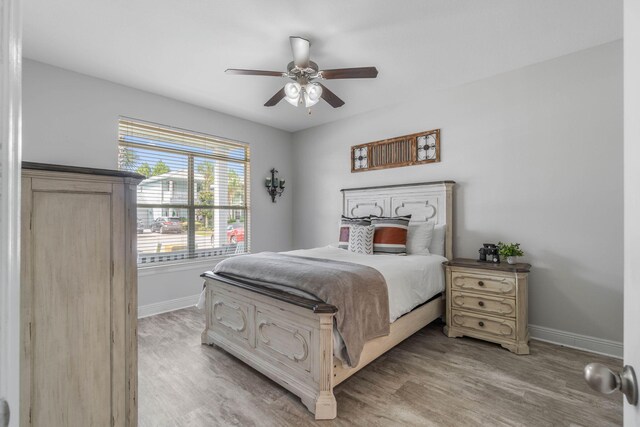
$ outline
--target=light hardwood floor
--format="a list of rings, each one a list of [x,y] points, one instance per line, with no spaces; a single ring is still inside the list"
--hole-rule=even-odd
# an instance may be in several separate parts
[[[587,362],[601,362],[615,369],[621,369],[621,361],[605,357],[535,341],[531,341],[531,356],[517,356],[496,345],[468,338],[448,338],[442,334],[442,324],[431,324],[384,355],[335,389],[338,406],[337,420],[316,422],[298,398],[221,349],[200,344],[200,334],[204,324],[203,315],[195,309],[185,309],[139,320],[139,426],[270,426],[345,425],[378,426],[416,425],[427,426],[564,426],[575,425],[604,427],[622,424],[622,399],[620,394],[605,396],[591,391],[582,380],[582,369]]]

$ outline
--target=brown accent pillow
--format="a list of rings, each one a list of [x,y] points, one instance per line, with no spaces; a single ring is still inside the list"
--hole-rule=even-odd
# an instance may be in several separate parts
[[[375,226],[374,243],[374,254],[402,255],[406,255],[407,251],[406,243],[407,239],[408,228],[411,217],[410,215],[402,217],[371,217],[371,224]]]

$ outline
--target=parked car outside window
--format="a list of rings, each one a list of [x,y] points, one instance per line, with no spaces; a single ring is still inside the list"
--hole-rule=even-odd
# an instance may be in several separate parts
[[[159,217],[152,223],[150,228],[152,232],[158,232],[162,234],[169,233],[182,233],[182,225],[179,217]]]
[[[244,242],[245,238],[245,231],[243,223],[232,223],[227,228],[227,241],[232,244],[238,243],[240,242]]]
[[[244,223],[233,223],[228,225],[226,231],[226,235],[227,243],[232,244],[236,244],[245,241],[245,236]],[[213,246],[215,239],[215,233],[211,237],[211,242]]]

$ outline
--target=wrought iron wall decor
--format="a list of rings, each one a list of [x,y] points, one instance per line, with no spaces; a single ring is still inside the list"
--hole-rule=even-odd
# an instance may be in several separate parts
[[[358,172],[438,162],[440,161],[440,129],[428,131],[357,145],[351,147],[351,172]]]
[[[276,201],[276,196],[280,197],[284,191],[285,187],[285,180],[281,179],[277,176],[278,172],[274,167],[271,171],[271,177],[266,177],[265,182],[265,186],[268,193],[271,197],[274,204]]]

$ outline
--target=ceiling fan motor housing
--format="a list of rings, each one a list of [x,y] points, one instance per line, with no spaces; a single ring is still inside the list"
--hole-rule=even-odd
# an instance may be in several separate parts
[[[287,65],[287,70],[290,78],[306,77],[309,80],[318,77],[318,72],[319,68],[317,64],[313,61],[309,61],[307,68],[301,68],[295,65],[293,61]]]

